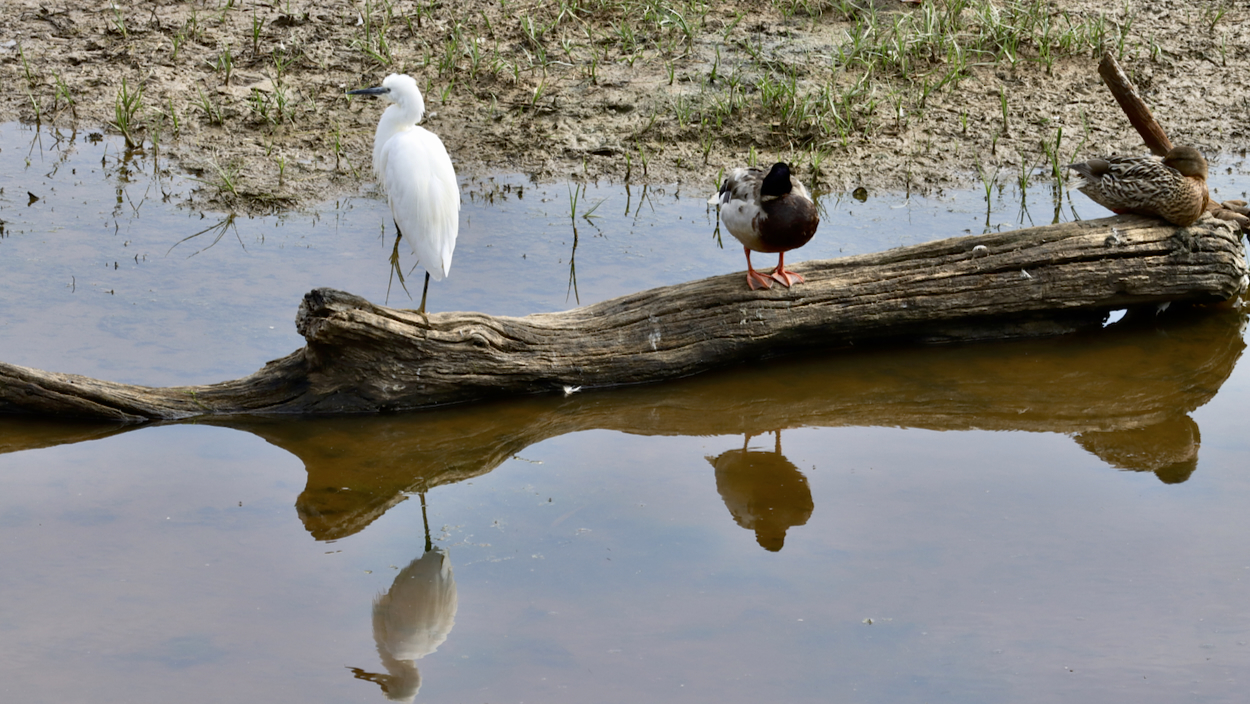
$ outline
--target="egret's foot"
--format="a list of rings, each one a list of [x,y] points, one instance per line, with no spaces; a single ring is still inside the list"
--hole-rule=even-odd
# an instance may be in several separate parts
[[[749,270],[746,276],[748,284],[751,290],[757,290],[761,288],[766,289],[770,289],[772,285],[772,281],[769,276],[753,270]]]
[[[787,271],[779,267],[771,273],[771,278],[787,287],[791,286],[795,283],[802,283],[806,281],[803,276],[791,271]]]
[[[427,270],[424,281],[422,297],[417,313],[422,316],[427,328],[429,327],[428,315],[426,313],[426,304],[428,293],[428,287],[431,278]]]

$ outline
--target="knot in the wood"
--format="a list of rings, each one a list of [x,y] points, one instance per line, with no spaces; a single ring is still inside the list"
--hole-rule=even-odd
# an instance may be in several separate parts
[[[458,332],[462,341],[467,341],[478,348],[499,347],[502,339],[496,331],[484,326],[473,326],[471,327],[461,328]]]
[[[1177,229],[1170,238],[1174,246],[1174,254],[1191,254],[1200,247],[1199,246],[1194,231],[1196,229],[1201,233],[1201,229],[1187,227]]]

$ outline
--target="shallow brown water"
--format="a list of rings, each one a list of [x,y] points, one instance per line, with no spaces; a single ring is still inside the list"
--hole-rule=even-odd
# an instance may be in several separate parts
[[[133,428],[0,418],[0,699],[26,702],[379,702],[391,698],[459,702],[1117,702],[1241,702],[1250,670],[1250,487],[1243,312],[1181,315],[1171,311],[1081,337],[975,346],[856,350],[737,368],[669,384],[380,417],[296,420],[252,419]],[[199,217],[158,202],[113,210],[119,180],[102,146],[76,143],[58,172],[5,174],[0,290],[11,305],[0,323],[0,360],[148,384],[200,382],[241,375],[300,344],[290,325],[299,296],[314,285],[334,285],[381,301],[387,280],[381,203],[361,199],[307,214],[239,223],[239,231],[191,258],[163,252],[202,226]],[[513,191],[470,202],[451,278],[431,290],[432,306],[514,313],[562,308],[569,283],[568,189],[510,181]],[[716,249],[701,200],[678,189],[631,197],[607,187],[589,190],[602,218],[578,223],[577,277],[581,301],[743,267],[736,248]],[[934,202],[893,196],[826,203],[826,221],[807,257],[867,251],[981,228],[985,215],[974,195]],[[997,201],[992,223],[1018,219],[1011,199]],[[125,190],[147,187],[138,168]]]

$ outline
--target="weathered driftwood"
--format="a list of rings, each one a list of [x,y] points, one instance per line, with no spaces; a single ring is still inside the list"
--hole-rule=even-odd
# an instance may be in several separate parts
[[[1112,54],[1108,53],[1103,56],[1098,67],[1098,73],[1125,113],[1133,127],[1138,131],[1148,149],[1155,155],[1164,156],[1173,148],[1173,144],[1161,126],[1154,118],[1150,110]]]
[[[1180,229],[1152,219],[1124,216],[986,235],[961,237],[855,257],[798,264],[807,284],[750,292],[738,273],[649,290],[574,310],[516,318],[470,313],[436,313],[426,319],[412,311],[385,308],[344,292],[318,288],[305,297],[295,320],[307,346],[242,379],[203,386],[152,388],[112,383],[0,363],[0,410],[133,421],[227,414],[339,414],[411,409],[508,395],[561,391],[564,387],[603,388],[677,378],[744,361],[804,350],[838,348],[887,338],[927,342],[1044,336],[1098,327],[1110,309],[1175,301],[1223,301],[1242,291],[1247,270],[1241,242],[1228,225],[1209,220]]]
[[[641,385],[602,394],[546,395],[418,413],[325,418],[223,417],[196,420],[250,432],[298,457],[307,471],[306,486],[294,504],[307,530],[317,539],[337,539],[353,534],[413,494],[488,473],[513,456],[528,456],[530,446],[564,434],[601,429],[640,435],[758,435],[797,427],[904,427],[945,431],[974,429],[1063,433],[1116,468],[1155,472],[1164,481],[1183,481],[1196,466],[1200,433],[1189,413],[1207,403],[1221,388],[1245,348],[1241,333],[1245,315],[1230,310],[1201,315],[1172,308],[1162,315],[1145,310],[1136,323],[1128,319],[1087,335],[996,344],[861,350],[836,356],[815,355],[757,367],[742,367],[663,384]],[[0,454],[91,440],[142,426],[113,424],[72,424],[57,420],[17,416],[0,424]],[[752,441],[772,448],[771,438]]]

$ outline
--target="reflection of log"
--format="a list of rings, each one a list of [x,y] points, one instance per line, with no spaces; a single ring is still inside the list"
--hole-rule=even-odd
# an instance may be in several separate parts
[[[453,407],[432,412],[400,416],[363,416],[328,418],[285,419],[251,418],[223,420],[218,423],[250,432],[300,457],[308,473],[306,486],[295,506],[307,530],[318,540],[332,540],[356,533],[412,494],[485,474],[531,444],[552,435],[535,436],[529,421],[559,412],[560,404],[553,399],[529,398],[520,402]]]
[[[130,428],[113,422],[89,421],[72,421],[30,416],[12,416],[0,415],[0,454],[29,450],[101,439],[124,432]]]
[[[1153,433],[1154,428],[1184,426],[1186,414],[1208,402],[1228,377],[1243,349],[1241,313],[1221,312],[1205,315],[1171,309],[1156,320],[1152,312],[1144,327],[1122,322],[1091,335],[1001,344],[867,350],[814,359],[801,359],[681,380],[672,384],[634,387],[609,393],[542,396],[408,414],[291,420],[276,418],[221,418],[210,422],[251,432],[301,458],[308,472],[307,485],[296,504],[306,527],[317,539],[330,540],[354,534],[412,494],[484,474],[541,440],[583,430],[606,429],[643,435],[755,435],[797,427],[883,426],[940,430],[991,429],[1077,434],[1078,443],[1118,467],[1164,471],[1170,463],[1195,455],[1197,433]],[[82,440],[78,433],[66,431],[65,442]],[[42,433],[31,441],[45,446],[50,439]],[[21,449],[20,442],[10,441],[9,450]]]
[[[308,345],[246,378],[209,386],[154,388],[118,384],[0,364],[0,411],[77,415],[128,420],[248,413],[353,413],[416,408],[495,396],[557,391],[564,386],[609,387],[676,378],[751,359],[800,350],[837,348],[879,339],[938,341],[1041,336],[1097,327],[1107,310],[1145,303],[1226,300],[1240,291],[1246,272],[1244,253],[1229,225],[1205,223],[1184,230],[1147,218],[1125,216],[987,235],[956,238],[866,255],[797,265],[807,284],[758,292],[747,290],[738,273],[655,289],[565,312],[508,318],[469,313],[436,313],[426,322],[415,313],[381,307],[342,292],[319,288],[304,298],[296,322]]]

